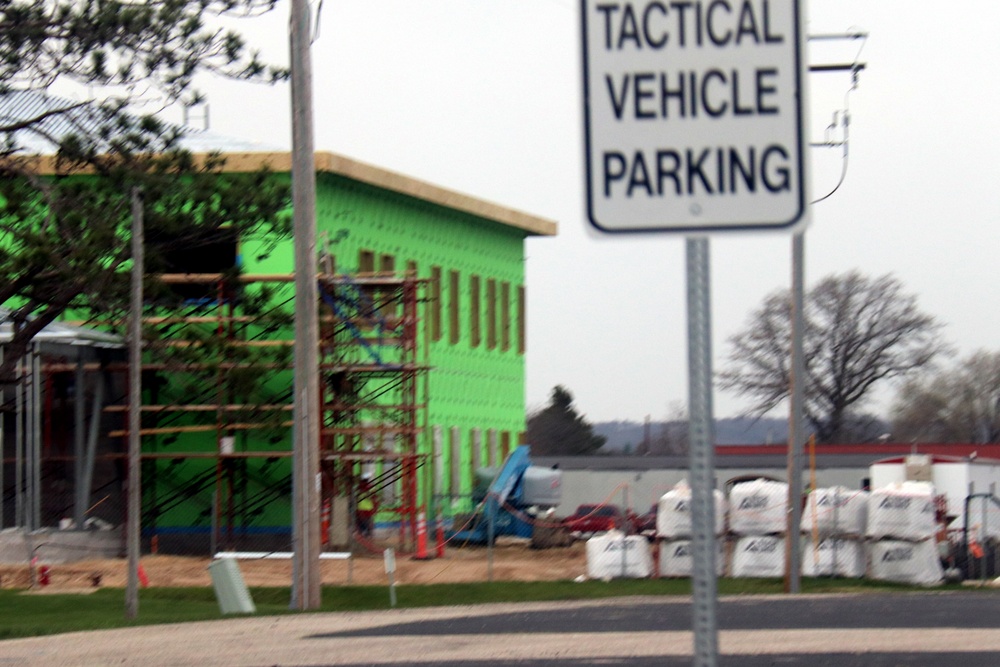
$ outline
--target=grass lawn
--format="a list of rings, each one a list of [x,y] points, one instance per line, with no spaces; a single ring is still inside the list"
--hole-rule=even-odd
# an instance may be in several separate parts
[[[122,589],[104,588],[89,594],[43,594],[14,590],[0,590],[0,639],[34,636],[67,632],[225,618],[220,614],[213,588],[151,588],[141,590],[139,619],[130,622],[124,618],[124,593]],[[443,606],[499,602],[594,599],[629,595],[689,595],[691,582],[683,579],[636,579],[605,581],[508,582],[396,586],[397,608]],[[385,586],[328,586],[323,589],[322,611],[351,611],[389,609],[389,589]],[[802,579],[803,593],[863,592],[924,590],[908,586],[861,580],[822,579]],[[289,588],[250,588],[258,616],[292,613],[288,608],[290,597]],[[720,579],[717,586],[720,595],[780,593],[784,587],[780,580]],[[961,586],[944,586],[934,590],[957,589]]]

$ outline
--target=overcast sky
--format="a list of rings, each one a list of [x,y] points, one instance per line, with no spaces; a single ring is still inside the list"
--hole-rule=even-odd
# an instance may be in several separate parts
[[[324,3],[314,50],[316,146],[559,222],[559,236],[527,241],[528,316],[527,401],[530,408],[544,405],[554,384],[565,384],[590,420],[662,418],[687,399],[684,239],[670,235],[600,238],[587,230],[584,203],[582,89],[579,4],[573,0],[337,0]],[[946,324],[945,336],[961,353],[1000,348],[1000,159],[998,121],[1000,69],[1000,4],[994,0],[957,0],[946,5],[912,0],[810,0],[809,34],[863,30],[870,35],[859,57],[867,65],[850,97],[850,157],[843,186],[812,210],[812,224],[806,237],[807,284],[833,273],[857,269],[870,276],[893,272],[919,299],[920,306]],[[727,354],[726,339],[744,326],[750,313],[769,292],[790,284],[790,239],[785,233],[712,236],[713,340],[717,370]],[[290,143],[288,87],[263,88],[207,81],[213,130],[286,148]],[[851,87],[848,75],[810,75],[810,138],[820,141]],[[241,26],[272,60],[286,61],[287,1],[271,19]],[[814,199],[834,189],[843,163],[840,149],[812,149]],[[853,62],[859,41],[811,46],[811,62]],[[715,416],[735,416],[745,407],[738,398],[716,391]],[[887,390],[872,407],[882,410],[891,394]]]

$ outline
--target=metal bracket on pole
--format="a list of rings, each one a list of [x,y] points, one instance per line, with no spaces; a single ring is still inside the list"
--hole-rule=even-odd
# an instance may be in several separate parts
[[[709,242],[706,237],[686,239],[688,331],[690,461],[692,540],[692,556],[694,663],[697,667],[714,667],[717,663],[718,650],[716,606],[717,588],[715,564],[716,556],[714,509],[714,455],[712,393]]]

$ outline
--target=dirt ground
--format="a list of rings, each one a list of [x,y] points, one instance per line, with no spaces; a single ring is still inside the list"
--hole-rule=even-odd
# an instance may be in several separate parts
[[[586,573],[585,543],[577,540],[572,546],[533,550],[528,544],[516,541],[498,542],[492,553],[492,580],[497,581],[538,581],[572,579]],[[426,584],[489,581],[490,555],[486,547],[446,548],[444,557],[419,561],[406,554],[396,554],[396,584]],[[100,587],[122,587],[126,586],[127,564],[125,559],[106,559],[49,565],[49,585],[36,588],[40,591],[83,591]],[[210,586],[209,558],[156,555],[144,555],[139,562],[150,586],[164,587],[181,586]],[[322,580],[324,584],[383,584],[387,582],[383,552],[367,551],[355,554],[350,560],[321,560]],[[240,569],[247,586],[289,586],[291,579],[291,560],[240,560]],[[27,588],[32,586],[32,573],[28,565],[0,565],[0,588]]]

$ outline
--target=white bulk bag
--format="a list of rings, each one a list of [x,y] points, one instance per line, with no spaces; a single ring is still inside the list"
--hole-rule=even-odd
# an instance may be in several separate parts
[[[882,540],[870,544],[871,577],[875,579],[921,585],[935,585],[941,583],[944,574],[934,539],[918,542],[913,542],[898,540]]]
[[[672,538],[690,537],[692,533],[691,520],[691,489],[683,480],[660,498],[657,505],[656,532],[659,537]],[[714,534],[723,535],[725,528],[725,498],[721,491],[714,489]]]
[[[932,537],[936,534],[935,509],[933,498],[933,488],[929,483],[915,482],[905,482],[901,484],[895,484],[872,491],[869,503],[867,534],[873,538],[892,538],[917,541]]]
[[[737,540],[732,557],[731,575],[736,578],[753,578],[758,577],[767,578],[780,577],[784,576],[785,542],[784,537],[769,535],[767,536],[746,536]]]
[[[644,578],[650,576],[653,569],[649,544],[646,538],[640,535],[626,536],[619,531],[611,531],[588,539],[586,545],[587,567],[587,577],[595,579],[626,578]]]
[[[735,485],[730,492],[729,506],[731,531],[741,535],[760,535],[786,532],[788,485],[783,482],[777,482],[761,479]]]
[[[692,577],[693,562],[692,557],[692,542],[687,539],[664,541],[660,543],[659,560],[659,575],[665,577]],[[715,570],[717,576],[722,576],[724,568],[724,559],[721,540],[716,540]]]
[[[802,513],[801,530],[805,533],[812,533],[814,524],[821,536],[835,535],[864,536],[868,511],[869,492],[852,490],[845,487],[817,488],[809,493],[806,506]]]
[[[863,578],[866,570],[865,554],[862,543],[856,541],[830,538],[821,541],[816,548],[811,540],[807,541],[802,558],[802,574],[807,577],[826,576],[837,576],[851,578]]]

